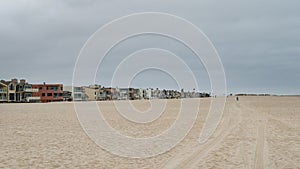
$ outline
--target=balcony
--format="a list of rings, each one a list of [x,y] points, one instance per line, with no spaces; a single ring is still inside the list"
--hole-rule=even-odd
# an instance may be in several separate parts
[[[28,88],[24,89],[24,92],[38,92],[39,89],[31,88]]]
[[[0,99],[0,101],[7,101],[7,97],[3,96],[1,96]]]

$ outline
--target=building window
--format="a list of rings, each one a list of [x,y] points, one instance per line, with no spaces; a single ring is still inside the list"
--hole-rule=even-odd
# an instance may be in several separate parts
[[[9,90],[14,90],[14,86],[15,85],[11,84]]]
[[[42,93],[42,96],[45,96],[45,93]]]
[[[58,91],[59,87],[57,86],[47,86],[47,90],[51,90]]]
[[[40,90],[42,90],[42,87],[39,87]]]
[[[48,93],[47,96],[52,96],[52,93]]]
[[[30,93],[25,93],[24,96],[25,98],[30,97],[33,95]]]
[[[78,93],[79,94],[74,94],[74,98],[78,98],[76,99],[82,98],[82,95]]]
[[[80,92],[81,91],[79,87],[74,87],[73,91],[74,89],[74,92]]]
[[[11,93],[9,95],[9,100],[13,101],[14,99],[14,95],[15,94]]]

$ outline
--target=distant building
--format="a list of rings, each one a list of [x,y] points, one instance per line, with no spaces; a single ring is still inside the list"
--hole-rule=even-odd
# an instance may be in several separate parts
[[[134,89],[133,87],[132,92],[132,100],[137,100],[142,99],[140,96],[140,89]]]
[[[63,100],[66,101],[73,101],[72,92],[68,91],[63,91]]]
[[[103,88],[99,88],[98,95],[97,96],[97,100],[104,101],[102,100],[107,100],[106,91],[104,87]]]
[[[158,99],[162,98],[162,94],[160,90],[157,88],[156,89],[152,89],[151,93],[152,92],[151,94],[152,96],[151,95],[152,99]]]
[[[90,101],[94,101],[98,100],[98,96],[100,91],[100,86],[98,85],[91,85],[87,87],[84,87],[84,91],[87,97],[87,100]]]
[[[137,95],[138,99],[144,99],[145,91],[144,89],[140,88],[141,89],[136,89],[136,91],[135,91]]]
[[[118,96],[117,95],[116,88],[108,87],[110,88],[103,88],[104,91],[106,96],[106,100],[116,100]]]
[[[38,89],[38,92],[36,92],[32,93],[32,96],[36,97],[40,97],[41,102],[50,102],[63,101],[63,85],[61,84],[48,84],[44,83],[42,84],[32,84],[32,88],[34,89]]]
[[[72,93],[72,97],[73,101],[85,101],[89,98],[88,97],[85,92],[85,87],[70,86],[66,86],[65,88],[64,86],[64,91],[66,92],[70,92]]]
[[[146,90],[145,88],[144,95],[144,99],[151,99],[152,97],[152,89],[148,88]]]
[[[120,88],[118,89],[117,90],[118,94],[117,99],[120,100],[128,100],[129,98],[129,89],[127,88]]]

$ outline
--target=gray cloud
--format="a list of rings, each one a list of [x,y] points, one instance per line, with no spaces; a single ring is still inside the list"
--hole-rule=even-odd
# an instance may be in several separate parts
[[[300,88],[300,64],[300,14],[299,10],[300,2],[296,0],[284,1],[277,0],[257,1],[259,0],[249,1],[232,0],[226,1],[197,0],[189,1],[141,1],[136,0],[130,1],[92,1],[74,1],[70,0],[62,1],[56,0],[40,1],[36,0],[28,1],[17,1],[2,0],[0,4],[0,55],[1,59],[0,66],[0,79],[9,79],[13,77],[26,78],[32,83],[51,82],[61,82],[67,84],[71,84],[73,68],[80,49],[88,38],[98,29],[106,23],[121,16],[137,12],[145,12],[150,11],[165,12],[180,16],[189,20],[205,32],[214,44],[219,53],[224,65],[227,77],[229,92],[263,92],[293,94],[299,94]],[[127,54],[144,47],[158,47],[166,48],[187,59],[185,60],[199,78],[204,90],[209,90],[206,73],[203,67],[198,67],[199,63],[193,65],[195,61],[191,53],[170,40],[159,40],[155,37],[145,38],[143,43],[134,42],[128,42],[121,45],[110,54],[105,65],[98,70],[106,72],[98,77],[99,83],[108,84],[107,80],[112,72],[108,67],[113,65]],[[160,85],[156,80],[154,85]],[[145,77],[152,77],[147,73]],[[167,86],[161,82],[161,86]]]

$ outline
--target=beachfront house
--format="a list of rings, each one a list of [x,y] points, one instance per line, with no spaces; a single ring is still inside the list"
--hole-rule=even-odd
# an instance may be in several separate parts
[[[8,96],[7,98],[8,94],[8,88],[6,83],[4,82],[6,81],[1,81],[0,84],[0,102],[7,102],[8,100]]]
[[[140,96],[140,89],[137,89],[133,88],[132,91],[132,100],[137,100],[142,99]]]
[[[106,92],[105,88],[99,88],[98,95],[97,96],[97,100],[104,101],[102,100],[107,100]]]
[[[116,99],[121,100],[128,100],[129,98],[129,92],[128,88],[119,88],[118,91],[118,98]]]
[[[46,84],[45,82],[42,84],[32,84],[31,87],[35,90],[37,90],[37,92],[33,92],[32,95],[34,97],[40,97],[41,102],[52,102],[63,101],[63,84]]]
[[[87,96],[85,92],[85,88],[84,87],[70,86],[65,86],[64,89],[64,91],[72,92],[72,97],[73,101],[86,101],[88,97]]]
[[[98,100],[98,98],[101,86],[99,85],[91,85],[87,87],[84,87],[84,91],[87,97],[87,100],[90,101],[94,101]]]
[[[97,96],[97,100],[117,100],[119,96],[118,95],[118,90],[120,89],[116,88],[108,87],[110,88],[101,87],[103,88],[100,88],[98,93]]]
[[[147,88],[146,90],[145,88],[144,99],[151,99],[152,97],[152,89],[151,88]]]
[[[65,91],[64,89],[63,94],[63,100],[66,101],[73,101],[72,92],[68,91]]]
[[[32,97],[32,93],[37,92],[37,90],[33,90],[30,83],[29,85],[23,78],[19,83],[18,79],[12,79],[11,81],[7,81],[1,80],[0,87],[0,102],[29,102],[34,99],[38,99],[39,98]]]
[[[22,90],[23,91],[21,95],[22,97],[22,101],[27,102],[40,102],[40,97],[37,97],[33,96],[33,93],[37,93],[38,91],[38,89],[37,88],[33,88],[31,84],[25,83],[26,84],[22,83],[23,84],[22,88],[20,84],[19,89],[20,92]]]

